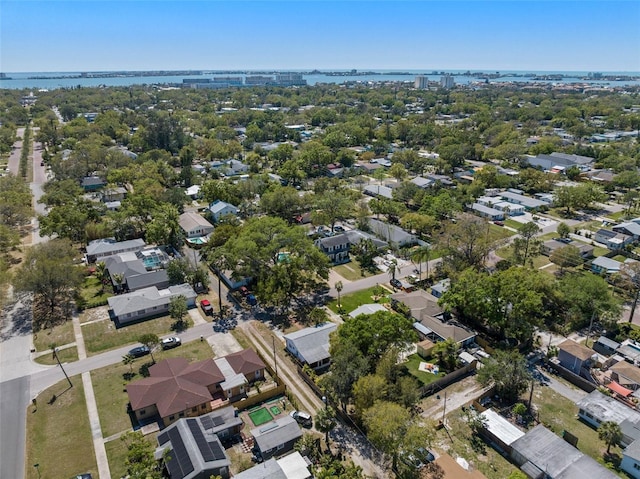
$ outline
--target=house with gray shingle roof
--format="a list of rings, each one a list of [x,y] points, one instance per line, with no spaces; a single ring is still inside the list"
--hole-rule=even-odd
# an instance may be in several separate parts
[[[112,238],[107,238],[91,241],[86,248],[86,257],[87,263],[94,263],[112,255],[128,252],[137,252],[142,250],[146,244],[144,240],[138,239],[117,242]]]
[[[213,232],[214,228],[212,224],[199,214],[195,212],[185,212],[179,216],[179,225],[184,232],[187,238],[192,238],[205,236]]]
[[[228,215],[238,215],[238,208],[230,204],[220,200],[215,200],[217,201],[212,202],[208,208],[210,214],[213,221],[217,223],[223,216]]]
[[[325,323],[315,327],[310,327],[285,335],[286,350],[302,363],[307,364],[312,368],[316,370],[322,369],[328,367],[330,363],[329,344],[329,338],[331,333],[337,329],[337,325],[333,323]]]
[[[256,448],[263,460],[266,460],[274,456],[279,456],[293,449],[295,442],[302,437],[302,431],[296,421],[292,417],[287,415],[270,422],[264,424],[256,428],[251,430],[251,435],[253,436]]]
[[[168,313],[170,302],[172,298],[182,295],[187,299],[187,306],[190,308],[195,307],[195,300],[197,295],[191,286],[187,283],[179,285],[171,286],[166,289],[159,289],[155,286],[145,288],[132,292],[120,295],[114,296],[108,298],[109,311],[110,317],[120,325],[124,325],[133,322]]]

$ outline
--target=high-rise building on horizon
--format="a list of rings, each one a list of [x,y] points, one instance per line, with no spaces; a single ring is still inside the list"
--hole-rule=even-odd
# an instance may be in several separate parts
[[[442,88],[449,89],[453,88],[455,85],[454,77],[450,74],[446,74],[441,77],[440,81],[440,85]]]
[[[427,76],[425,75],[417,75],[415,78],[414,84],[414,88],[419,89],[428,89],[429,87],[429,80]]]

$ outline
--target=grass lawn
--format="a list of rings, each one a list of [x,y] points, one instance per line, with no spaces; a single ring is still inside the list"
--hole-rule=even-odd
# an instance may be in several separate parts
[[[606,248],[602,247],[598,247],[594,246],[593,255],[595,257],[603,256],[607,254],[610,251]]]
[[[481,440],[473,441],[473,433],[464,419],[463,412],[459,409],[447,415],[448,435],[444,428],[438,431],[434,442],[436,450],[444,450],[453,457],[461,457],[467,460],[473,467],[481,472],[489,479],[505,479],[514,471],[519,470],[491,447]]]
[[[126,476],[126,470],[125,461],[127,457],[127,447],[125,442],[119,438],[105,443],[105,447],[110,470],[112,478],[120,478]],[[145,439],[155,447],[157,447],[157,433],[146,435]]]
[[[126,326],[116,329],[113,322],[109,320],[105,320],[83,325],[82,330],[88,355],[116,348],[124,345],[136,343],[139,336],[146,333],[153,333],[159,335],[163,335],[171,333],[171,325],[175,322],[170,316],[162,316],[157,318]],[[188,328],[194,324],[188,315],[185,319],[188,323]]]
[[[106,304],[107,298],[113,295],[110,285],[106,285],[101,291],[101,286],[99,281],[94,275],[86,277],[80,291],[80,296],[84,301],[87,308],[90,308],[99,305]]]
[[[615,255],[612,259],[620,262],[624,262],[626,259],[627,258],[623,255]]]
[[[533,258],[533,267],[538,269],[545,265],[550,264],[549,258],[543,255],[539,255]],[[508,246],[499,249],[495,252],[503,259],[508,259],[513,257],[513,246]]]
[[[105,447],[109,464],[110,471],[113,478],[126,477],[126,469],[125,462],[127,455],[127,451],[126,444],[119,438],[105,443]],[[153,446],[157,446],[156,442]]]
[[[57,354],[58,358],[61,363],[72,362],[77,361],[78,357],[77,348],[74,346],[64,349],[60,349]],[[45,365],[56,365],[57,363],[56,359],[54,358],[53,354],[46,354],[36,358],[35,362]]]
[[[436,360],[432,358],[424,359],[417,354],[413,354],[407,357],[407,362],[403,363],[407,368],[410,373],[415,377],[424,385],[426,385],[434,381],[439,378],[443,377],[447,374],[443,371],[441,371],[437,374],[425,372],[419,370],[419,366],[421,362],[428,362],[436,365]]]
[[[341,296],[341,303],[343,310],[347,312],[347,313],[352,311],[361,305],[373,303],[375,302],[372,298],[375,287]],[[333,312],[338,313],[337,302],[337,298],[330,301],[327,305]],[[388,297],[378,299],[377,303],[384,303],[389,302]],[[385,289],[385,295],[392,293]]]
[[[573,402],[558,394],[549,387],[543,386],[534,389],[533,403],[539,412],[539,419],[547,428],[552,430],[559,435],[565,430],[576,436],[578,440],[577,447],[584,453],[603,464],[607,446],[598,437],[597,431],[577,418],[578,407]],[[617,446],[612,446],[611,451],[613,457],[618,456],[621,461],[621,449]],[[528,393],[524,395],[528,401],[528,399]]]
[[[125,387],[128,382],[124,375],[130,371],[129,366],[120,363],[98,369],[91,372],[95,396],[101,422],[103,436],[107,437],[131,428],[131,423],[126,412],[128,397]],[[185,357],[189,362],[213,357],[212,349],[206,341],[194,341],[170,350],[154,352],[154,358],[158,361],[172,357]],[[150,355],[135,360],[131,368],[135,375],[131,380],[137,380],[142,378],[138,371],[142,365],[151,361]]]
[[[372,273],[365,269],[361,269],[360,263],[353,257],[351,257],[351,262],[344,264],[339,265],[334,267],[334,271],[344,278],[350,281],[353,281],[371,276],[381,272],[377,270]]]
[[[506,219],[504,222],[506,226],[508,226],[517,230],[524,224],[511,219]]]
[[[489,224],[489,240],[492,242],[508,238],[517,234],[514,232],[494,224]]]
[[[52,344],[54,344],[58,347],[67,344],[75,342],[75,336],[73,330],[73,325],[71,319],[50,329],[42,330],[34,334],[34,345],[37,351],[44,351],[50,349]]]
[[[97,478],[97,468],[92,438],[85,401],[83,385],[80,376],[71,377],[74,388],[69,388],[67,381],[62,381],[41,393],[38,397],[37,411],[33,412],[33,406],[29,406],[27,413],[27,444],[26,479],[53,478],[69,478],[81,473],[91,472]],[[52,404],[47,404],[55,393],[56,399]],[[39,474],[32,464],[39,464]]]

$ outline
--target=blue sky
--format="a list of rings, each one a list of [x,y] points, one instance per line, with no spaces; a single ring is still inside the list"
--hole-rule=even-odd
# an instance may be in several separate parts
[[[615,71],[640,71],[640,1],[635,1],[487,1],[327,1],[176,1],[166,0],[146,1],[124,0],[107,2],[87,0],[67,1],[0,0],[0,72],[177,69],[447,69]]]

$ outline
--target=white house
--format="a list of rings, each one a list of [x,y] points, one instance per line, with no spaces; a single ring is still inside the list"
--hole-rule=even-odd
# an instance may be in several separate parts
[[[170,302],[173,297],[182,296],[186,297],[188,308],[195,307],[195,300],[197,295],[191,286],[187,283],[179,285],[171,286],[167,289],[158,290],[155,286],[138,290],[130,293],[113,296],[108,298],[109,311],[110,317],[121,325],[159,315],[168,313]]]
[[[325,368],[330,364],[329,341],[330,334],[337,329],[337,324],[328,322],[315,327],[309,327],[283,336],[286,342],[286,350],[302,363],[306,364],[315,369]]]

